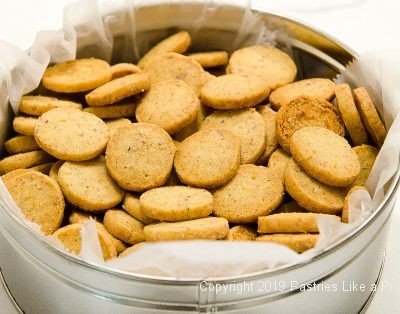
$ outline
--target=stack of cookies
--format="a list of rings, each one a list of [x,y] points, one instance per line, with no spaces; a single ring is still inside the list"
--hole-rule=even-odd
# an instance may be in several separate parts
[[[0,161],[0,173],[6,186],[25,217],[39,225],[44,234],[58,238],[71,252],[79,253],[81,246],[81,226],[88,218],[96,219],[97,232],[105,260],[140,249],[141,242],[199,239],[239,241],[267,241],[286,245],[299,252],[312,248],[318,237],[317,217],[326,216],[349,222],[348,197],[356,190],[363,189],[386,132],[373,103],[365,88],[352,89],[346,84],[337,85],[327,78],[313,78],[296,81],[297,68],[290,56],[277,48],[259,45],[239,49],[231,54],[221,51],[186,54],[191,42],[190,34],[182,31],[155,45],[136,65],[123,63],[110,66],[106,61],[92,58],[75,60],[50,66],[45,72],[40,86],[34,94],[22,97],[18,115],[13,122],[15,135],[4,144],[9,155]],[[336,97],[336,104],[330,103]]]

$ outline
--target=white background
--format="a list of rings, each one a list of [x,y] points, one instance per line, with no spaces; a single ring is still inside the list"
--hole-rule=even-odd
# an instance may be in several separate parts
[[[269,0],[253,0],[254,7],[271,9],[299,19],[320,29],[336,37],[349,46],[359,52],[372,49],[400,49],[400,19],[399,15],[400,9],[400,1],[392,0]],[[36,31],[40,30],[61,28],[63,7],[73,1],[69,0],[0,0],[1,4],[0,13],[0,38],[11,42],[23,49],[29,48],[34,38]],[[382,279],[400,287],[400,272],[398,268],[400,264],[399,232],[400,224],[399,206],[396,206],[393,217],[392,226],[387,246],[386,262]],[[400,313],[400,290],[395,291],[378,292],[368,310],[367,314],[384,313]],[[16,313],[0,285],[0,313],[9,314]]]

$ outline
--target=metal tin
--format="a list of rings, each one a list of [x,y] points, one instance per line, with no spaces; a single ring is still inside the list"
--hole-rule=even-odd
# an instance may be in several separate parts
[[[369,301],[373,292],[370,288],[379,278],[384,256],[384,249],[390,216],[395,203],[400,173],[398,172],[390,184],[386,198],[369,219],[340,242],[328,248],[321,254],[301,264],[290,265],[271,271],[263,271],[243,276],[210,279],[206,281],[192,280],[168,280],[155,276],[135,275],[84,262],[72,255],[53,247],[43,238],[29,229],[0,201],[0,245],[1,249],[0,266],[7,287],[19,307],[26,313],[161,313],[166,312],[205,313],[212,312],[235,313],[319,313],[323,312],[340,313],[355,313],[363,309]],[[356,55],[336,40],[303,24],[281,16],[265,12],[259,12],[269,26],[288,29],[293,39],[278,39],[278,44],[291,46],[302,77],[322,76],[333,77]],[[173,5],[163,6],[162,1],[145,5],[136,12],[136,20],[140,28],[138,32],[155,38],[169,28],[188,28],[192,20],[201,13],[202,6],[197,1],[179,1],[187,6],[185,18],[188,26],[169,19],[169,10],[175,10]],[[196,46],[217,47],[234,40],[245,7],[226,4],[221,3],[212,14],[217,24],[207,27],[207,37],[200,38]],[[115,27],[114,34],[116,48],[123,40],[123,34],[118,33],[120,28]],[[225,292],[216,293],[217,287],[226,287]],[[116,61],[119,57],[117,49],[112,56]],[[365,290],[358,288],[362,282],[367,286]],[[158,6],[158,15],[154,15],[154,5]]]

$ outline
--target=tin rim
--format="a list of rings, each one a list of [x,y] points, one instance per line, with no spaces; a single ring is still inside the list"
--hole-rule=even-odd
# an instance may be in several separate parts
[[[263,270],[242,275],[238,275],[223,277],[207,277],[207,280],[222,283],[236,282],[242,280],[255,280],[266,276],[275,275],[280,273],[294,270],[319,260],[336,251],[356,238],[370,226],[381,214],[395,195],[400,185],[400,167],[393,177],[389,188],[383,200],[370,216],[360,225],[345,236],[340,240],[330,245],[314,257],[309,258],[303,261],[288,264],[272,269]],[[138,274],[111,268],[86,261],[53,245],[49,240],[33,230],[3,204],[2,208],[6,214],[12,218],[18,225],[33,236],[35,240],[42,244],[56,254],[74,263],[89,269],[106,273],[121,278],[138,281],[163,285],[168,285],[172,284],[179,285],[191,285],[196,284],[203,279],[199,278],[193,278],[175,279],[167,277]],[[315,27],[291,17],[281,14],[254,9],[253,11],[261,14],[273,16],[294,23],[311,31],[329,40],[337,45],[354,58],[358,56],[355,51],[334,37]]]

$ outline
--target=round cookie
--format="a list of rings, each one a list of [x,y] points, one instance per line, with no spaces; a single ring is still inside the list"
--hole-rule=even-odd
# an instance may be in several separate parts
[[[142,69],[136,65],[129,63],[119,63],[111,66],[112,79],[115,79],[126,76],[127,75],[134,74],[142,71]]]
[[[182,182],[191,186],[205,188],[213,188],[222,185],[230,180],[236,173],[239,167],[240,161],[240,139],[231,132],[224,129],[207,129],[198,132],[185,139],[178,147],[175,157],[174,162],[175,169],[179,177]]]
[[[265,167],[252,165],[241,165],[235,177],[225,185],[215,190],[213,194],[214,201],[213,212],[215,216],[226,218],[230,223],[248,223],[257,221],[258,216],[268,215],[272,211],[277,208],[282,201],[284,193],[283,184],[274,171]]]
[[[28,152],[36,150],[39,150],[40,148],[37,144],[33,136],[28,136],[20,135],[22,136],[17,136],[10,139],[4,143],[4,146],[6,150],[9,154],[13,154],[22,153]]]
[[[68,108],[73,108],[77,109],[82,110],[82,105],[78,103],[64,100],[60,100],[56,98],[43,96],[23,96],[19,105],[19,112],[24,113],[30,115],[39,116],[48,111],[55,108],[65,107]]]
[[[238,225],[230,229],[227,237],[226,240],[231,241],[253,241],[255,240],[257,236],[257,232],[251,227],[243,225]]]
[[[364,127],[361,121],[361,119],[356,107],[350,87],[348,84],[340,84],[335,86],[335,92],[337,104],[344,123],[354,145],[359,145],[367,143],[368,137]]]
[[[280,144],[285,151],[290,152],[290,137],[298,130],[304,127],[313,126],[326,128],[336,133],[341,136],[344,136],[345,130],[342,120],[336,107],[330,103],[322,99],[303,97],[301,97],[294,100],[279,110],[276,116],[276,135]]]
[[[56,231],[53,235],[53,237],[57,238],[64,246],[68,250],[75,254],[79,254],[81,250],[82,242],[81,230],[84,225],[80,223],[68,225]],[[96,229],[98,238],[101,249],[103,254],[103,258],[106,260],[117,257],[117,252],[114,244],[110,238],[105,234],[105,232],[97,228]]]
[[[356,104],[359,113],[364,126],[376,145],[381,148],[385,139],[387,133],[385,127],[382,122],[379,116],[375,106],[367,91],[364,87],[360,87],[353,91]]]
[[[293,199],[295,199],[300,206],[308,210],[308,211],[317,213],[334,214],[338,213],[342,210],[345,194],[345,190],[340,188],[332,187],[326,185],[307,175],[292,158],[287,167],[285,175],[285,186],[287,191]]]
[[[379,152],[379,150],[375,147],[368,145],[360,145],[362,146],[357,146],[353,148],[357,155],[360,163],[360,169],[361,169],[359,174],[355,181],[350,185],[352,186],[365,186],[366,182],[368,178],[375,161],[376,158]]]
[[[277,233],[319,233],[318,223],[317,222],[319,217],[325,216],[340,221],[340,217],[333,215],[324,214],[308,213],[279,213],[266,216],[262,216],[258,217],[258,232],[270,234]]]
[[[33,136],[34,134],[34,129],[38,119],[33,117],[32,117],[19,116],[14,118],[13,123],[13,127],[16,132],[23,135],[29,136]]]
[[[105,121],[106,124],[108,128],[110,134],[115,130],[122,126],[128,126],[132,123],[129,119],[125,118],[117,118],[113,119],[110,119]]]
[[[89,106],[103,106],[113,104],[123,99],[131,96],[137,94],[144,92],[150,88],[150,82],[149,75],[144,72],[140,72],[133,74],[127,75],[110,81],[103,85],[98,87],[89,93],[85,97],[86,101]]]
[[[143,230],[144,224],[132,217],[128,214],[122,210],[111,209],[107,211],[104,216],[103,222],[105,227],[110,234],[124,242],[131,244],[135,244],[144,241],[144,234]]]
[[[160,56],[156,58],[145,67],[145,71],[150,74],[151,85],[159,82],[169,80],[183,80],[188,86],[192,88],[196,95],[199,96],[201,88],[211,79],[210,75],[206,72],[203,69],[196,61],[186,56],[171,52]]]
[[[41,231],[46,235],[50,235],[59,228],[63,220],[65,204],[63,195],[59,186],[53,179],[37,171],[27,171],[25,172],[21,172],[17,175],[12,177],[8,176],[8,179],[4,180],[6,186],[12,197],[24,216],[29,220],[37,224],[41,227]]]
[[[131,118],[135,117],[136,106],[132,101],[127,100],[118,104],[105,106],[101,107],[86,107],[83,111],[94,115],[102,119],[110,119],[123,118],[123,117],[127,118]]]
[[[329,101],[334,97],[335,91],[335,83],[329,79],[323,78],[311,78],[297,81],[278,88],[272,92],[269,97],[269,101],[273,109],[277,111],[283,106],[289,104],[293,100],[297,98],[302,96],[314,98],[320,98]]]
[[[291,158],[291,156],[285,152],[282,148],[279,148],[273,152],[269,159],[268,164],[268,168],[273,169],[273,170],[278,177],[284,182],[286,168]]]
[[[297,72],[296,65],[289,55],[282,51],[274,47],[270,47],[261,45],[257,45],[237,50],[231,55],[228,66],[229,73],[247,75],[255,75],[261,77],[271,89],[275,89],[280,86],[290,83],[295,79]]]
[[[119,187],[117,183],[112,179],[107,170],[103,156],[100,156],[95,159],[89,161],[75,162],[65,162],[60,168],[58,172],[58,181],[67,200],[72,204],[82,209],[89,211],[102,211],[113,207],[120,203],[125,195],[125,191]]]
[[[265,105],[258,108],[258,111],[262,117],[263,117],[266,129],[265,137],[266,139],[266,146],[264,151],[258,159],[256,164],[265,164],[272,154],[278,147],[278,142],[277,138],[275,134],[276,125],[275,120],[276,116],[276,112],[269,108],[269,107]]]
[[[47,112],[40,117],[35,127],[34,137],[36,141],[41,148],[50,154],[61,160],[80,161],[92,159],[102,153],[109,139],[109,133],[107,127],[103,121],[97,117],[89,113],[83,112],[79,110],[70,108],[57,108]]]
[[[1,178],[6,185],[6,183],[7,179],[9,181],[22,174],[33,171],[29,169],[17,169],[12,171],[11,171],[1,176]]]
[[[348,143],[346,139],[327,129],[318,127],[305,127],[295,132],[290,139],[290,149],[293,157],[298,164],[311,176],[321,182],[331,186],[340,187],[344,187],[348,186],[355,181],[360,172],[360,163],[357,155]]]
[[[204,68],[223,66],[227,64],[228,63],[228,59],[229,57],[227,52],[223,51],[212,51],[210,52],[201,52],[189,54],[188,56],[197,62]]]
[[[34,151],[23,153],[12,155],[1,160],[0,161],[0,175],[2,175],[13,170],[29,168],[38,165],[52,161],[54,158],[41,150],[37,150],[39,151]]]
[[[143,68],[155,58],[164,54],[171,52],[180,53],[184,53],[189,47],[191,43],[191,38],[188,32],[182,31],[168,37],[160,42],[152,48],[142,57],[138,63],[139,67]]]
[[[144,123],[133,123],[132,125],[119,128],[113,132],[106,149],[106,164],[111,176],[117,181],[120,186],[127,190],[140,192],[149,189],[163,185],[167,180],[172,168],[174,156],[176,148],[168,133],[161,128],[155,125]]]
[[[145,215],[141,208],[140,203],[140,198],[139,196],[132,193],[127,193],[124,199],[123,203],[122,208],[133,217],[141,222],[146,225],[151,224],[157,222],[157,220],[149,217]]]
[[[213,198],[211,193],[206,190],[183,186],[170,186],[157,188],[147,191],[140,196],[140,205],[141,209],[146,216],[163,221],[180,221],[191,220],[206,217],[210,215],[212,211]]]
[[[106,83],[111,80],[112,76],[111,70],[109,64],[105,61],[93,58],[88,58],[86,59],[80,59],[57,64],[46,69],[42,79],[42,83],[44,87],[50,90],[63,93],[73,93],[89,91],[94,89]]]
[[[240,159],[242,164],[253,163],[258,159],[265,149],[265,124],[263,119],[259,113],[253,108],[248,108],[250,109],[216,111],[207,117],[203,122],[201,129],[202,130],[213,128],[223,129],[227,129],[240,138],[241,152],[241,157]]]
[[[170,134],[174,134],[190,124],[195,120],[200,108],[200,102],[198,98],[191,88],[185,83],[179,80],[169,80],[167,81],[163,81],[153,84],[151,88],[140,101],[136,109],[136,118],[138,122],[142,122],[155,124],[161,127]]]
[[[52,178],[58,183],[58,174],[59,168],[63,165],[64,161],[60,160],[55,163],[54,163],[49,172],[49,176]]]
[[[207,217],[193,220],[177,222],[166,222],[149,225],[144,228],[145,238],[147,242],[160,241],[189,240],[203,239],[206,240],[216,240],[223,239],[228,235],[229,229],[228,221],[226,219],[217,217]]]
[[[30,170],[38,171],[46,175],[49,175],[50,170],[55,163],[53,162],[49,162],[51,163],[46,163],[35,166],[28,168]]]
[[[226,74],[228,75],[223,75],[211,80],[206,84],[205,84],[201,90],[201,95],[202,103],[214,109],[237,109],[253,107],[261,102],[268,97],[270,89],[260,77],[252,75]]]
[[[287,246],[293,250],[299,253],[306,251],[312,248],[316,245],[319,235],[317,234],[311,234],[305,233],[307,234],[277,234],[265,235],[257,237],[255,241],[259,241],[275,243]]]
[[[349,223],[349,208],[350,206],[349,201],[353,193],[360,190],[364,190],[367,192],[369,191],[363,186],[353,186],[348,192],[344,200],[344,205],[343,207],[341,219],[343,223]]]

